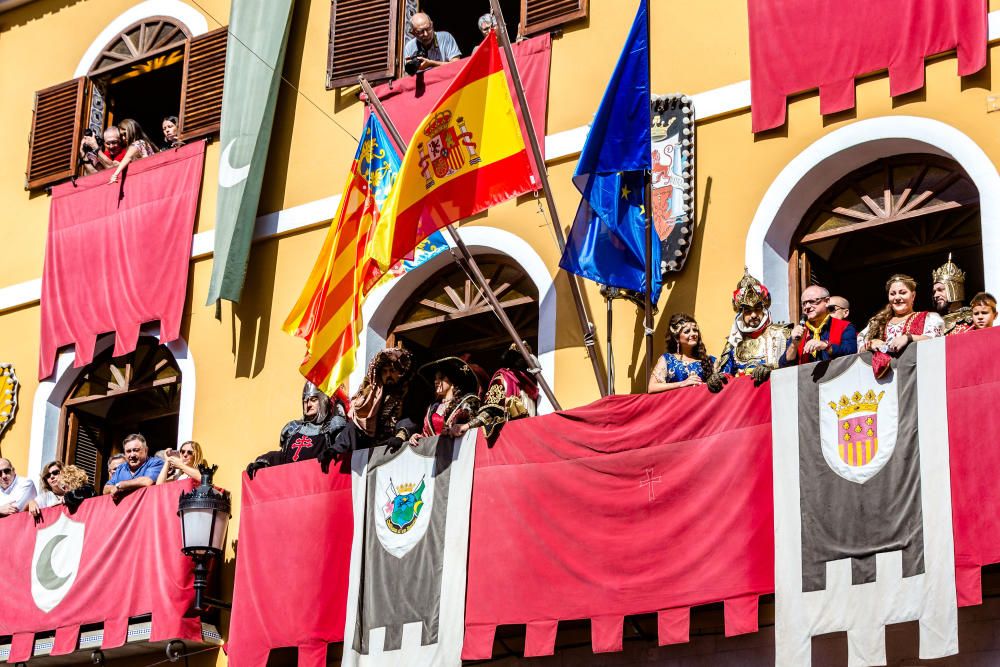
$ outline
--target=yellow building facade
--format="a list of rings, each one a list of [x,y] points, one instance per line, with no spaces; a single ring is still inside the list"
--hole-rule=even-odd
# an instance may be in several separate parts
[[[747,10],[743,0],[718,0],[667,6],[655,0],[651,4],[653,93],[683,92],[692,98],[696,117],[695,226],[692,250],[683,271],[668,276],[656,319],[656,354],[662,353],[668,314],[689,311],[699,320],[710,353],[718,354],[732,323],[731,294],[746,266],[772,289],[774,319],[797,319],[796,266],[788,267],[803,222],[821,196],[851,172],[881,159],[916,153],[957,162],[978,192],[982,267],[973,270],[980,290],[1000,291],[1000,113],[993,113],[1000,75],[989,66],[974,76],[958,78],[954,52],[928,59],[923,90],[893,99],[885,71],[858,80],[854,110],[822,117],[816,90],[789,99],[787,124],[756,136],[751,130]],[[280,428],[300,413],[302,341],[280,331],[320,248],[356,148],[364,111],[355,86],[329,90],[324,85],[330,37],[330,2],[301,0],[295,5],[246,284],[240,304],[224,303],[220,311],[204,305],[211,269],[219,153],[218,141],[208,143],[181,339],[169,345],[182,374],[177,441],[193,438],[203,444],[208,460],[221,466],[215,481],[235,495],[231,539],[238,528],[241,472],[257,454],[276,447]],[[50,200],[44,189],[24,189],[34,93],[88,73],[104,46],[135,22],[162,15],[183,24],[193,37],[227,25],[230,8],[226,0],[0,0],[0,74],[5,102],[0,108],[0,195],[5,252],[0,273],[0,363],[12,363],[20,379],[19,411],[0,441],[0,450],[22,474],[36,478],[43,463],[56,456],[73,359],[72,347],[61,350],[56,375],[38,380],[40,292]],[[477,255],[506,256],[523,269],[538,296],[537,354],[563,408],[576,407],[600,397],[576,319],[567,276],[558,269],[559,253],[544,204],[523,196],[462,224],[461,233]],[[553,41],[546,130],[547,166],[562,224],[569,227],[580,197],[570,181],[582,143],[633,18],[633,3],[591,0],[586,18],[567,23]],[[389,336],[395,318],[429,277],[452,262],[446,252],[376,292],[367,305],[360,368]],[[629,393],[645,388],[641,311],[625,300],[613,303],[616,392]],[[596,329],[602,367],[605,359],[605,303],[595,284],[583,281],[584,296]],[[1000,0],[991,0],[989,62],[1000,46]],[[223,591],[232,581],[231,554]]]

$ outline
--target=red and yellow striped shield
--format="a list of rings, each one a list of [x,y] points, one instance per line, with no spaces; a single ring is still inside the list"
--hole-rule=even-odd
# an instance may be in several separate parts
[[[868,464],[878,451],[877,412],[855,414],[848,418],[842,418],[838,422],[839,455],[842,461],[853,467],[860,467]]]

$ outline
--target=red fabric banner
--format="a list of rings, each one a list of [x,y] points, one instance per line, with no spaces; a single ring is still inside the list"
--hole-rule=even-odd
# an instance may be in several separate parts
[[[383,104],[389,117],[405,142],[409,142],[419,125],[429,113],[467,61],[463,59],[440,67],[430,69],[419,75],[407,77],[376,87],[374,91]],[[512,48],[524,88],[526,98],[537,138],[544,154],[548,86],[551,57],[551,34],[546,34],[512,44]],[[510,74],[505,52],[500,52],[523,135],[527,137],[526,127]],[[533,155],[529,149],[528,156],[539,188],[541,183]]]
[[[748,379],[737,379],[716,397],[703,388],[652,395],[612,396],[580,409],[509,423],[491,448],[480,438],[473,489],[464,659],[490,659],[496,625],[527,624],[526,654],[552,654],[556,620],[591,619],[594,651],[620,651],[623,616],[661,611],[661,644],[686,640],[688,608],[724,600],[726,635],[757,631],[757,596],[774,591],[770,392],[767,385],[756,389]]]
[[[108,183],[110,172],[103,172],[53,188],[42,285],[39,378],[47,378],[52,372],[58,347],[75,343],[76,367],[92,362],[97,335],[115,332],[115,357],[135,350],[141,324],[159,319],[161,343],[178,339],[186,293],[193,230],[203,170],[205,142],[201,141],[133,162],[116,185]]]
[[[813,0],[748,0],[753,132],[759,132],[783,125],[786,118],[786,96],[819,87],[821,114],[828,114],[852,108],[855,104],[855,77],[888,68],[891,95],[896,96],[919,89],[924,85],[924,57],[958,48],[958,75],[963,76],[979,71],[986,65],[987,27],[987,3],[982,0],[839,0],[835,2],[817,2]]]
[[[1000,562],[1000,487],[997,483],[996,471],[1000,469],[1000,448],[995,446],[995,437],[1000,431],[1000,412],[996,408],[1000,395],[1000,364],[992,362],[1000,349],[1000,328],[967,332],[946,338],[947,390],[953,524],[957,596],[959,606],[982,604],[981,567]]]
[[[228,648],[229,662],[234,667],[264,667],[272,648],[299,647],[299,667],[319,667],[326,664],[327,643],[343,641],[353,526],[352,488],[350,469],[342,470],[332,467],[329,474],[324,474],[315,460],[263,469],[250,481],[244,474],[232,616]]]
[[[116,505],[109,495],[85,501],[72,516],[64,505],[43,510],[43,521],[36,526],[31,514],[22,513],[0,520],[0,570],[3,574],[4,587],[0,609],[0,635],[13,635],[10,663],[29,660],[36,632],[57,631],[52,655],[73,653],[81,624],[104,623],[103,649],[124,645],[129,617],[152,614],[152,642],[177,638],[201,642],[200,618],[185,616],[194,599],[192,561],[181,553],[181,528],[176,514],[179,494],[194,487],[191,480],[143,489],[130,495]]]

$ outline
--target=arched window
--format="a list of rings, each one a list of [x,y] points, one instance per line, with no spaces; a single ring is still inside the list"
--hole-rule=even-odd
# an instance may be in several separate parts
[[[983,287],[982,241],[978,190],[963,169],[953,160],[929,154],[905,154],[877,160],[846,175],[829,188],[806,213],[793,240],[789,268],[789,292],[793,313],[798,313],[800,291],[810,284],[819,284],[851,301],[851,319],[860,326],[885,302],[884,283],[892,273],[908,273],[918,281],[918,308],[931,309],[931,272],[953,254],[954,260],[966,273],[966,290],[968,297]]]
[[[211,135],[219,131],[227,36],[226,26],[194,37],[183,23],[171,17],[153,16],[133,23],[117,34],[98,54],[86,76],[36,92],[26,181],[28,189],[38,188],[78,175],[82,167],[78,149],[85,130],[89,129],[100,137],[106,127],[127,118],[136,119],[155,143],[162,142],[161,120],[167,116],[179,116],[179,136],[185,140]]]
[[[481,292],[459,266],[451,263],[430,276],[394,318],[387,345],[400,345],[412,351],[421,364],[441,357],[469,354],[472,360],[490,372],[499,367],[501,355],[512,342]],[[483,273],[518,332],[537,350],[538,322],[538,294],[534,282],[515,261],[504,255],[480,255],[475,258]]]
[[[85,468],[98,489],[107,481],[106,465],[109,455],[121,451],[122,438],[137,431],[146,437],[150,453],[176,445],[180,407],[181,371],[171,352],[155,338],[145,336],[140,339],[135,351],[120,357],[111,357],[113,349],[107,349],[82,371],[62,405],[62,427],[58,456],[59,460]]]

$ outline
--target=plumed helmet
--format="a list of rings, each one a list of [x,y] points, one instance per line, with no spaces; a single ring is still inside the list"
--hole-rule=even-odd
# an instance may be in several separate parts
[[[765,310],[769,309],[771,304],[771,297],[767,288],[758,280],[749,274],[748,268],[746,266],[745,271],[743,276],[739,282],[736,289],[733,293],[732,302],[734,311],[739,312],[744,306],[751,310],[755,309],[758,305],[762,305]]]
[[[932,282],[935,284],[940,283],[944,285],[948,302],[958,302],[964,300],[964,294],[965,272],[952,262],[952,257],[950,253],[947,262],[932,272]]]
[[[306,421],[319,424],[325,422],[330,413],[330,398],[315,385],[311,381],[306,381],[303,388],[302,397],[303,403],[308,399],[314,396],[319,397],[319,406],[317,413],[314,417],[308,417],[304,414],[303,416]]]

